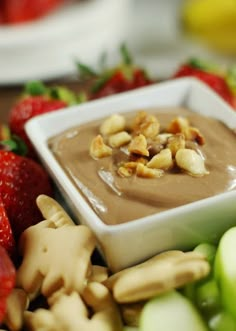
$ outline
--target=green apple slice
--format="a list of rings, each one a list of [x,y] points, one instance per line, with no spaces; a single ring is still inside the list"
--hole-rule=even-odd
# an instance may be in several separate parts
[[[236,227],[233,227],[225,232],[221,239],[217,250],[214,267],[214,272],[215,278],[219,285],[221,296],[222,303],[226,310],[232,314],[235,319],[236,317]]]
[[[197,307],[199,308],[200,312],[204,314],[204,316],[208,316],[213,314],[220,310],[221,306],[221,301],[219,288],[218,288],[216,280],[213,278],[199,284],[196,288],[195,293],[195,302]]]
[[[215,331],[236,331],[236,320],[228,313],[223,311],[221,312],[220,312],[209,320],[209,324],[210,330]]]
[[[214,262],[214,261],[217,249],[215,245],[208,243],[202,243],[198,245],[194,248],[194,251],[201,253],[202,253],[210,264],[211,266]]]
[[[156,297],[152,299],[145,305],[140,318],[140,331],[171,331],[175,330],[188,331],[207,331],[208,329],[199,313],[192,303],[185,297],[177,291],[172,291],[160,296]]]

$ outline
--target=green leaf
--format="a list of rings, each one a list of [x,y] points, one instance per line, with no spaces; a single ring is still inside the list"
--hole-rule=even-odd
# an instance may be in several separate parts
[[[93,69],[86,65],[79,62],[76,63],[77,67],[77,68],[79,72],[80,78],[85,79],[93,78],[97,76],[97,74]]]
[[[228,71],[226,76],[226,80],[230,88],[235,95],[236,93],[236,65],[232,66]]]
[[[19,137],[17,135],[13,135],[12,134],[11,139],[3,140],[1,142],[1,146],[5,146],[7,150],[19,155],[24,156],[27,154],[28,150],[27,146],[23,140]]]
[[[29,81],[25,86],[25,93],[34,96],[47,94],[47,87],[40,81],[36,81],[37,80],[33,81]]]
[[[104,72],[106,68],[107,58],[107,52],[103,51],[98,60],[98,67],[99,67],[101,72]]]
[[[114,70],[110,70],[110,71],[105,72],[103,75],[96,79],[96,80],[92,86],[90,90],[91,90],[92,93],[95,93],[99,91],[109,80],[113,75],[114,74]]]
[[[133,62],[132,58],[125,43],[122,43],[120,47],[120,51],[122,58],[123,61],[122,62],[127,65],[131,65]]]
[[[188,63],[190,66],[195,68],[201,70],[217,74],[222,75],[223,73],[221,69],[217,64],[200,59],[196,58],[190,58],[188,62]]]
[[[57,99],[63,101],[69,105],[72,105],[77,104],[77,98],[75,93],[69,89],[65,87],[59,86],[54,86],[50,88],[50,95],[53,99]]]

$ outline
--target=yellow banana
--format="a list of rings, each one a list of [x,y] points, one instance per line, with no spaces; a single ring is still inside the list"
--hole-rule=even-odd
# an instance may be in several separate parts
[[[192,34],[200,37],[204,40],[211,46],[221,51],[232,54],[236,54],[236,0],[185,0],[183,4],[182,16],[185,29]]]

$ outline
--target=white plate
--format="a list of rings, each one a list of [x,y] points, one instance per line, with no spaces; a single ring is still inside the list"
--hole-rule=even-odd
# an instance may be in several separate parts
[[[88,122],[94,119],[105,117],[113,113],[120,113],[138,109],[146,109],[157,106],[185,106],[195,112],[216,118],[222,121],[231,128],[236,128],[236,113],[217,95],[208,87],[200,81],[190,78],[184,78],[151,86],[90,102],[67,109],[36,117],[27,122],[26,130],[40,157],[61,191],[66,201],[73,211],[76,219],[92,228],[100,242],[102,251],[111,270],[116,271],[141,261],[163,250],[192,248],[202,241],[214,241],[221,236],[226,229],[236,224],[235,216],[236,212],[236,190],[198,201],[163,212],[126,223],[117,225],[105,225],[91,208],[67,176],[54,157],[48,145],[48,139],[70,127]]]
[[[86,1],[76,2],[65,5],[52,14],[46,17],[30,23],[14,26],[8,26],[0,27],[0,84],[12,84],[21,83],[31,79],[49,79],[75,72],[75,60],[78,59],[84,62],[93,64],[104,50],[109,51],[116,49],[120,42],[124,40],[126,25],[126,16],[128,12],[129,1],[125,0],[88,0]]]

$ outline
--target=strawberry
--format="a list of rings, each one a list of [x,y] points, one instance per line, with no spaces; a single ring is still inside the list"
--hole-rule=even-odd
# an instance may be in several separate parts
[[[43,194],[53,196],[51,183],[48,175],[41,165],[31,159],[14,153],[8,150],[1,149],[0,152],[0,195],[2,200],[8,217],[10,221],[13,233],[16,240],[17,240],[22,232],[28,227],[42,220],[42,217],[38,209],[35,201],[38,195]]]
[[[95,99],[118,93],[127,91],[151,84],[153,82],[148,76],[144,69],[138,67],[133,64],[133,61],[125,45],[123,44],[120,49],[122,60],[121,64],[119,66],[112,68],[104,69],[103,68],[101,72],[97,72],[85,65],[80,63],[77,63],[80,77],[81,79],[88,78],[94,80],[89,90],[89,99]]]
[[[7,298],[11,292],[15,285],[16,275],[16,270],[9,256],[4,248],[0,244],[0,323],[2,323],[5,315],[6,309],[6,302]]]
[[[200,60],[192,59],[182,65],[181,65],[179,69],[175,72],[174,77],[175,78],[190,76],[194,77],[206,83],[210,87],[228,103],[232,106],[234,106],[234,99],[233,94],[230,89],[226,79],[224,72],[219,70],[216,66],[212,65]]]
[[[1,196],[0,199],[0,245],[6,249],[10,255],[13,255],[15,247],[15,243],[11,227],[5,208],[2,201]]]
[[[26,85],[22,96],[10,111],[9,118],[9,125],[12,133],[20,137],[25,142],[28,147],[28,152],[27,156],[34,158],[36,158],[33,146],[32,145],[28,138],[24,128],[25,123],[30,119],[36,116],[61,109],[73,104],[81,102],[73,92],[61,87],[57,87],[47,88],[42,82],[38,81],[33,81],[26,84]]]
[[[66,0],[0,0],[2,1],[4,21],[9,24],[13,24],[26,22],[34,20],[44,16],[54,10]]]

